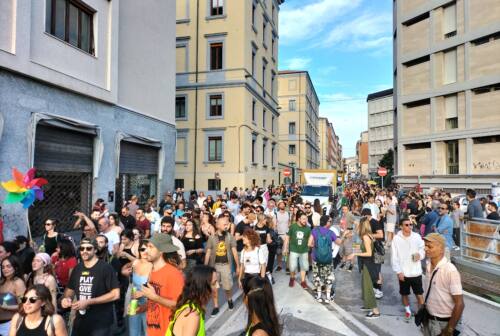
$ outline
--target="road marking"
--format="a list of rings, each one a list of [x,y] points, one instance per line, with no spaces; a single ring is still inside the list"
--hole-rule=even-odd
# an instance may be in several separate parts
[[[205,325],[205,330],[208,330],[223,314],[228,308],[228,305],[226,301],[219,309],[219,313],[214,317],[209,318],[206,322]],[[233,303],[237,301],[242,294],[242,291],[238,288],[232,298]],[[242,307],[244,306],[242,302],[238,310]]]
[[[462,291],[464,295],[476,300],[493,306],[493,307],[500,308],[500,304],[498,303],[487,299],[471,293],[466,291]]]
[[[361,322],[354,317],[353,315],[346,311],[338,305],[333,301],[329,302],[339,314],[354,325],[359,329],[369,336],[377,336],[377,334],[373,332],[369,329]]]

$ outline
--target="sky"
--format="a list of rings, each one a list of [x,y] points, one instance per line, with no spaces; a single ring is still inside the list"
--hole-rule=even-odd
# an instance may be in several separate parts
[[[367,129],[367,107],[366,98],[368,94],[392,87],[392,0],[287,0],[281,5],[279,33],[279,70],[308,70],[320,101],[320,116],[328,118],[333,125],[343,147],[343,157],[354,156],[356,144],[361,132]]]

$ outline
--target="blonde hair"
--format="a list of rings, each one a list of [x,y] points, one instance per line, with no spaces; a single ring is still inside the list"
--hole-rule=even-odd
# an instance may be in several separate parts
[[[358,225],[358,234],[361,238],[366,235],[371,235],[372,233],[370,222],[367,217],[363,216],[360,220],[360,221]]]
[[[265,215],[261,213],[262,214],[258,214],[257,217],[257,222],[259,223],[265,220],[266,218],[266,216]]]
[[[257,217],[255,213],[250,213],[247,215],[247,219],[253,222]]]

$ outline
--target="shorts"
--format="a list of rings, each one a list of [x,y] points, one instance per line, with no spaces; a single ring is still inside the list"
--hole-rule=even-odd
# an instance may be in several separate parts
[[[405,276],[404,281],[399,281],[400,293],[400,295],[406,296],[410,295],[410,287],[411,289],[415,295],[422,295],[423,293],[422,276],[418,276],[416,277],[406,277]]]
[[[353,253],[353,249],[352,245],[353,243],[352,238],[346,238],[342,243],[341,247],[340,248],[340,252],[344,258],[352,254]]]
[[[302,253],[290,252],[289,259],[289,266],[290,272],[296,272],[298,267],[299,264],[300,266],[300,270],[306,272],[304,271],[308,271],[309,267],[308,253]]]
[[[312,266],[313,278],[313,283],[317,290],[324,286],[325,286],[329,289],[332,284],[334,280],[333,268],[332,264],[320,264],[314,261]]]
[[[394,233],[395,231],[395,223],[391,223],[387,222],[386,225],[386,231],[389,232]]]
[[[227,291],[232,289],[233,285],[233,280],[232,275],[231,268],[229,264],[215,264],[216,274],[217,272],[218,284],[219,288],[221,283],[222,284],[222,288]]]

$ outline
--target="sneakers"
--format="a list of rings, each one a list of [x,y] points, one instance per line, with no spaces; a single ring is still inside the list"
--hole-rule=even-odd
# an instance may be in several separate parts
[[[412,314],[409,312],[405,311],[405,315],[404,318],[405,322],[409,323],[411,319]]]
[[[233,301],[232,300],[228,300],[228,307],[229,311],[232,311],[234,307]]]
[[[354,265],[350,264],[347,270],[348,272],[352,272],[353,266]]]
[[[316,298],[317,302],[322,303],[323,301],[322,296],[321,298],[321,293],[317,295]]]
[[[276,272],[280,272],[282,269],[281,265],[280,267],[279,265],[276,269]]]
[[[344,262],[342,262],[339,267],[342,271],[346,265],[346,263]]]
[[[301,287],[304,289],[308,289],[308,287],[305,281],[302,281],[301,283]]]
[[[274,285],[275,283],[275,281],[274,277],[271,276],[271,284]]]
[[[333,300],[329,300],[331,299],[327,297],[324,299],[324,303],[330,304],[329,303]]]
[[[289,287],[294,287],[295,278],[294,280],[294,278],[290,278],[289,283]]]
[[[219,312],[219,308],[217,307],[215,307],[212,311],[211,316],[216,316]]]
[[[376,300],[377,299],[381,299],[383,296],[383,292],[375,288],[374,287],[374,292]]]
[[[460,251],[460,247],[458,246],[456,246],[452,248],[454,249],[452,250],[456,251]]]
[[[368,319],[375,319],[380,317],[380,313],[377,314],[371,311],[365,316]]]

